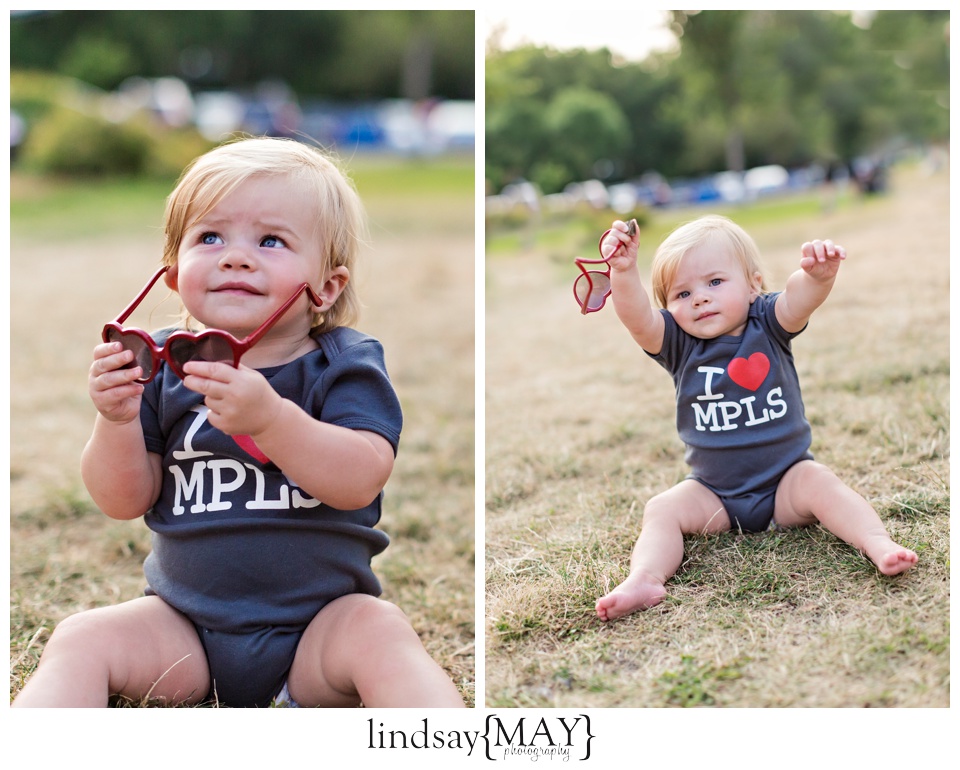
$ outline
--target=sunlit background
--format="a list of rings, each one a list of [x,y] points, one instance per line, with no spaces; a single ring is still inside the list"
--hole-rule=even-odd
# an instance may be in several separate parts
[[[503,10],[486,12],[486,151],[487,215],[493,219],[537,205],[545,211],[567,211],[580,202],[625,213],[637,207],[730,202],[813,187],[828,179],[869,194],[882,191],[888,167],[905,154],[944,149],[949,137],[949,11],[553,11],[549,14]]]

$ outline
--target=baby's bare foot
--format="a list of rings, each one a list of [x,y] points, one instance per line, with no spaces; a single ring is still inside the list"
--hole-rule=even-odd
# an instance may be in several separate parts
[[[917,554],[911,550],[903,547],[886,537],[867,544],[865,551],[881,573],[888,576],[899,574],[908,570],[916,564],[918,560]]]
[[[918,558],[917,554],[910,550],[902,547],[897,547],[896,549],[889,552],[875,562],[880,572],[886,575],[895,575],[906,571],[913,567],[917,562]]]
[[[613,620],[622,617],[635,611],[652,607],[659,603],[665,595],[665,589],[663,584],[654,578],[642,573],[633,573],[622,583],[606,595],[596,601],[596,611],[599,618],[604,621]]]

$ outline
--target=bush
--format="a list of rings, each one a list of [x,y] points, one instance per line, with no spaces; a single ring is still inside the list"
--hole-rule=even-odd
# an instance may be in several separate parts
[[[216,144],[204,139],[200,133],[191,127],[182,129],[165,129],[155,132],[149,147],[149,154],[146,165],[145,172],[153,176],[163,178],[178,178],[188,163],[213,148]]]
[[[118,124],[65,107],[54,107],[32,126],[23,148],[22,160],[25,166],[38,172],[78,176],[109,175],[130,175],[142,173],[146,169],[151,139],[147,133],[131,123]]]
[[[42,119],[51,109],[70,100],[72,94],[80,90],[80,84],[68,78],[31,71],[16,71],[10,73],[10,108],[18,113],[29,124],[33,124]]]
[[[16,156],[16,163],[33,172],[73,176],[145,174],[165,178],[176,178],[188,162],[212,147],[194,128],[172,129],[155,122],[150,114],[138,113],[118,123],[101,117],[101,110],[108,102],[108,94],[75,79],[29,71],[11,72],[11,108],[21,116],[27,125],[26,137]]]

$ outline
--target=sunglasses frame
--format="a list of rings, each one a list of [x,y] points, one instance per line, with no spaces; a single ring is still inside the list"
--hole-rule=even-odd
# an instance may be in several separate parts
[[[611,227],[601,235],[598,244],[598,250],[601,255],[600,259],[575,258],[575,263],[582,274],[576,278],[573,285],[573,293],[583,315],[601,310],[604,306],[611,293],[610,284],[611,270],[608,263],[626,244],[620,243],[611,255],[604,258],[602,254],[602,244],[605,237],[613,231]],[[577,293],[577,286],[581,280],[586,280],[588,286],[587,301],[592,296],[594,289],[594,283],[591,275],[604,276],[607,280],[607,288],[603,293],[599,305],[591,308],[586,301],[582,301]],[[636,220],[632,218],[628,224],[627,234],[632,238],[636,233]],[[584,269],[583,265],[596,265],[605,263],[607,267],[606,271]]]
[[[123,335],[134,335],[142,341],[150,354],[152,368],[148,375],[137,378],[136,382],[143,384],[150,382],[158,372],[162,361],[166,361],[174,373],[182,379],[185,375],[181,364],[174,360],[170,353],[171,345],[182,339],[195,344],[211,338],[224,340],[233,353],[232,367],[237,368],[243,355],[258,342],[305,291],[313,305],[320,306],[324,303],[309,284],[305,283],[253,332],[242,340],[223,330],[207,329],[197,333],[181,330],[174,331],[160,347],[146,331],[135,327],[124,328],[122,324],[130,316],[169,267],[164,265],[152,277],[140,292],[115,320],[104,325],[101,336],[104,342],[111,342],[110,333],[119,334],[121,344]],[[122,368],[130,368],[137,365],[136,360]]]

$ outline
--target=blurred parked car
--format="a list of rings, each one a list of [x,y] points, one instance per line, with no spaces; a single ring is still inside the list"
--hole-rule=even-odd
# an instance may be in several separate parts
[[[245,110],[243,99],[239,96],[231,92],[207,92],[197,94],[195,98],[195,111],[194,122],[201,135],[211,141],[217,141],[225,135],[238,130],[242,124]]]
[[[193,96],[188,85],[181,78],[171,77],[154,78],[132,77],[123,81],[112,96],[113,119],[122,120],[138,110],[144,110],[150,113],[166,126],[178,128],[185,126],[193,121],[195,108]]]
[[[575,183],[571,183],[565,186],[564,193],[576,202],[581,202],[598,209],[606,208],[609,204],[609,197],[607,189],[601,181],[594,179]]]
[[[746,192],[749,197],[756,197],[786,190],[789,184],[789,175],[785,168],[779,165],[767,165],[750,169],[744,173],[743,181]]]

